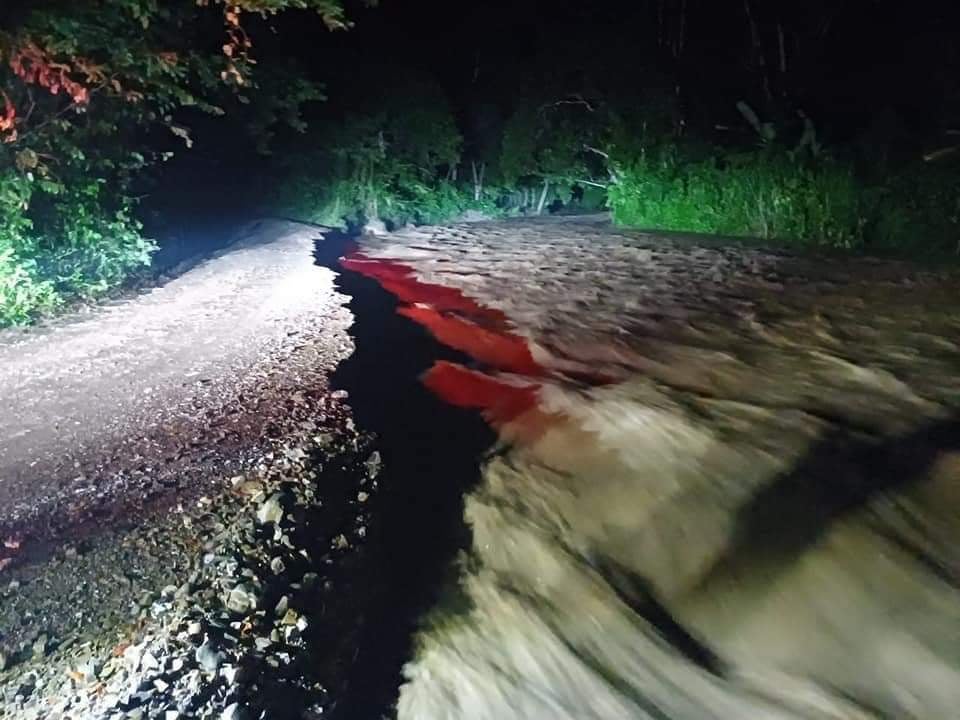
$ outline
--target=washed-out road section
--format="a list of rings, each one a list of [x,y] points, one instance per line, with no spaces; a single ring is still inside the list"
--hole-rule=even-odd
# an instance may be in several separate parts
[[[606,217],[548,218],[409,229],[364,241],[347,266],[379,282],[400,301],[400,313],[472,359],[466,363],[436,362],[423,380],[451,403],[480,410],[501,436],[502,450],[487,459],[479,485],[467,495],[464,517],[473,535],[469,558],[459,564],[457,602],[440,603],[420,634],[399,702],[400,720],[540,718],[844,718],[948,718],[960,707],[960,287],[956,272],[864,258],[798,255],[745,243],[645,233],[612,227]]]

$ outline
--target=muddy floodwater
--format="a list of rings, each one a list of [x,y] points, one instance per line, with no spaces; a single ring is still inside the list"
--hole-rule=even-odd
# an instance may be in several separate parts
[[[366,239],[342,261],[343,272],[372,280],[393,297],[398,315],[459,357],[435,357],[419,380],[448,405],[474,412],[496,433],[459,507],[467,538],[442,592],[420,620],[398,698],[401,720],[544,718],[957,718],[960,706],[960,288],[957,275],[862,259],[801,258],[754,247],[621,231],[598,217],[421,228]],[[384,363],[403,348],[381,346]]]

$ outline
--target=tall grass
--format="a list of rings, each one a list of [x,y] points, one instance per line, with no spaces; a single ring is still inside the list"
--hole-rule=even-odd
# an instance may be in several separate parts
[[[749,153],[684,162],[676,152],[664,151],[653,156],[643,155],[622,170],[619,182],[610,188],[608,200],[616,220],[621,223],[652,228],[768,238],[850,248],[863,246],[866,220],[863,198],[850,171],[831,162],[809,167],[769,153]]]
[[[960,252],[960,174],[954,169],[920,165],[902,169],[899,174],[871,180],[857,176],[850,164],[826,158],[796,160],[787,153],[761,150],[691,159],[684,156],[675,146],[643,154],[622,166],[618,182],[608,190],[608,203],[617,222],[640,227],[773,239],[804,245],[903,254],[921,252],[933,255]]]

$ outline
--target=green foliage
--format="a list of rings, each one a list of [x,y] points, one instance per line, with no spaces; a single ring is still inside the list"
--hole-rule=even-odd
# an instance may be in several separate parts
[[[0,325],[23,324],[38,315],[55,309],[71,298],[93,298],[122,283],[134,269],[148,265],[154,244],[141,236],[139,223],[132,217],[129,200],[111,210],[109,200],[105,198],[101,182],[74,183],[67,187],[51,182],[41,182],[29,175],[7,172],[0,180]]]
[[[867,207],[850,170],[829,162],[813,165],[792,161],[783,155],[759,151],[685,162],[676,151],[662,151],[652,157],[645,155],[620,170],[620,181],[609,189],[609,204],[618,222],[652,228],[759,237],[851,248],[863,246]]]
[[[369,220],[382,220],[393,225],[442,222],[471,209],[496,212],[492,194],[488,191],[475,200],[471,191],[453,182],[451,170],[460,163],[462,138],[448,102],[439,87],[419,76],[392,76],[379,69],[372,80],[356,81],[361,86],[383,87],[381,91],[366,90],[357,97],[343,100],[345,109],[315,123],[305,139],[315,150],[298,154],[298,161],[285,168],[268,206],[281,214],[321,224],[338,226],[362,224]]]
[[[154,244],[142,236],[140,223],[133,216],[132,183],[153,164],[174,154],[173,141],[191,147],[191,132],[181,118],[183,111],[220,115],[229,110],[248,124],[261,151],[266,151],[276,128],[283,126],[303,131],[302,106],[323,97],[318,86],[288,67],[268,65],[254,75],[253,46],[243,23],[290,7],[317,11],[331,29],[347,26],[339,0],[240,0],[235,2],[184,0],[84,0],[41,3],[13,0],[4,15],[11,27],[0,29],[0,220],[0,326],[26,322],[74,297],[93,297],[121,284],[133,272],[149,263]]]
[[[30,192],[29,180],[15,175],[0,176],[0,326],[27,322],[37,311],[48,311],[56,307],[59,299],[51,282],[41,278],[37,268],[35,238],[31,233],[31,221],[24,216],[23,209],[29,200]]]
[[[537,185],[543,183],[568,185],[582,179],[588,180],[595,174],[597,162],[591,147],[601,142],[605,118],[586,100],[578,96],[566,97],[561,95],[558,99],[550,99],[539,102],[523,101],[507,121],[503,131],[500,166],[503,182],[510,186]]]
[[[905,249],[914,254],[934,256],[946,253],[960,254],[960,167],[924,164],[907,167],[872,189],[873,211],[869,228],[873,248],[884,253],[902,253]]]
[[[724,154],[717,151],[703,159],[674,146],[645,153],[618,170],[618,181],[608,188],[608,203],[617,222],[648,228],[765,238],[804,245],[887,253],[919,252],[933,256],[960,252],[960,172],[955,168],[916,165],[902,169],[899,173],[866,180],[847,163],[821,156],[801,159],[796,153],[769,149]]]

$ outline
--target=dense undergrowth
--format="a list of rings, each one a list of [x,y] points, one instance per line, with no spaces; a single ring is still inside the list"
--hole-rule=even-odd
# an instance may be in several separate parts
[[[377,131],[368,137],[388,138],[382,146],[368,145],[372,153],[354,152],[350,145],[319,138],[316,151],[282,175],[273,192],[276,206],[292,217],[329,225],[359,224],[372,217],[396,225],[440,222],[461,216],[470,209],[491,217],[542,213],[560,209],[567,211],[610,209],[616,223],[644,228],[769,239],[803,248],[814,247],[892,254],[949,257],[960,252],[960,169],[949,165],[907,164],[882,174],[859,171],[855,161],[831,156],[829,150],[819,150],[816,155],[773,144],[705,147],[667,138],[625,150],[608,146],[600,164],[590,152],[572,152],[557,167],[545,169],[539,159],[543,154],[556,163],[554,148],[520,147],[504,135],[501,156],[483,165],[487,182],[479,183],[476,160],[467,162],[456,154],[460,139],[455,126],[447,124],[449,154],[444,163],[435,162],[428,170],[404,154],[403,143],[393,144],[403,130]],[[511,174],[502,168],[521,159],[528,166]],[[455,180],[451,165],[469,178]],[[352,118],[344,123],[355,128],[363,123]],[[532,138],[540,130],[528,129]]]
[[[901,152],[896,138],[866,130],[861,137],[831,146],[820,139],[812,121],[801,112],[790,122],[763,122],[746,102],[734,103],[741,126],[724,137],[677,131],[675,99],[654,84],[639,91],[615,89],[594,98],[549,86],[547,79],[524,91],[479,131],[454,113],[441,88],[419,78],[397,77],[378,67],[369,78],[353,83],[364,90],[354,99],[347,89],[340,93],[341,109],[323,117],[300,140],[309,150],[288,153],[297,160],[282,164],[270,201],[289,216],[324,224],[351,225],[378,218],[392,225],[439,222],[475,209],[489,217],[609,209],[617,223],[637,227],[776,240],[793,246],[952,258],[960,248],[960,168],[952,156],[925,163],[916,152]]]
[[[55,310],[68,301],[94,298],[123,283],[136,270],[149,265],[156,244],[142,235],[140,222],[134,217],[129,200],[108,197],[101,182],[76,183],[70,188],[54,183],[41,183],[11,174],[0,178],[0,326],[26,323],[39,314]]]
[[[960,172],[920,166],[907,167],[884,179],[859,176],[852,164],[827,158],[802,162],[772,151],[718,153],[704,159],[685,159],[674,148],[641,156],[626,163],[617,182],[610,185],[609,204],[617,222],[641,227],[772,239],[793,244],[886,253],[945,255],[960,251]]]

